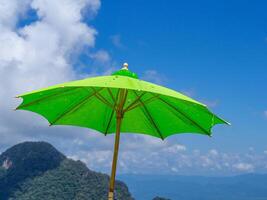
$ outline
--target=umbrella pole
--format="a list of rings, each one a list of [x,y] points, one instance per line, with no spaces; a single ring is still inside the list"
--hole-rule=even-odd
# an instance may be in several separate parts
[[[115,142],[114,149],[113,160],[112,165],[112,169],[110,179],[110,183],[108,196],[108,200],[114,200],[114,193],[115,181],[116,171],[118,155],[119,148],[120,134],[120,129],[122,117],[117,115],[116,130]]]
[[[116,172],[118,156],[119,147],[120,137],[120,133],[121,123],[123,119],[123,108],[127,95],[127,91],[124,89],[119,91],[120,93],[120,100],[118,108],[116,112],[116,131],[115,140],[113,157],[112,168],[110,179],[109,187],[108,200],[114,200],[114,196],[115,182]]]

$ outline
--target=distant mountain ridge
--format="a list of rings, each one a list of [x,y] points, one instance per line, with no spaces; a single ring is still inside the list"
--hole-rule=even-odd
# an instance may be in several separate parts
[[[4,152],[0,156],[0,200],[89,200],[106,200],[107,198],[109,177],[104,174],[94,172],[88,169],[85,164],[79,161],[74,161],[68,158],[58,151],[50,144],[43,142],[26,142],[14,146]],[[125,184],[120,181],[116,181],[116,195],[118,200],[134,200]]]
[[[123,181],[128,185],[136,199],[141,200],[146,200],[151,198],[157,195],[163,196],[169,198],[173,200],[267,200],[267,174],[247,174],[243,175],[228,177],[212,177],[190,176],[161,175],[120,175],[119,179]]]

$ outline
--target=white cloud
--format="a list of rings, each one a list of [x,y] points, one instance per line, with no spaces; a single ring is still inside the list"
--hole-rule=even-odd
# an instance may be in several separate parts
[[[182,152],[186,151],[186,147],[183,145],[178,144],[174,144],[170,146],[165,148],[164,150],[169,153],[175,153]]]
[[[212,159],[207,156],[200,156],[200,163],[202,167],[206,168],[207,167],[211,167],[213,165],[213,161],[211,160]]]
[[[267,118],[267,110],[265,111],[263,112],[265,113],[263,113],[266,118]]]
[[[179,171],[176,167],[172,167],[171,170],[171,171],[175,172],[175,173]]]
[[[252,164],[248,163],[236,163],[238,164],[234,164],[233,167],[237,170],[243,172],[252,172],[254,170],[254,166]]]
[[[163,143],[161,140],[147,136],[122,134],[120,151],[119,156],[119,160],[118,173],[149,173],[153,174],[158,173],[197,174],[207,175],[236,174],[250,172],[257,170],[265,170],[267,162],[266,156],[262,155],[256,155],[252,157],[247,157],[246,154],[223,153],[215,149],[209,149],[206,153],[198,150],[189,151],[187,147],[181,144],[177,144],[170,140],[165,140]],[[110,151],[113,147],[113,136],[109,136],[106,145],[101,144],[101,146],[95,147],[92,150],[88,149],[81,151],[77,150],[77,157],[86,161],[88,166],[92,167],[92,169],[99,170],[100,165],[103,171],[109,173],[111,165],[112,151]],[[108,158],[103,155],[103,151],[109,152],[110,158]],[[100,162],[105,157],[107,162]],[[93,156],[88,156],[90,152],[93,152]],[[99,138],[98,143],[103,139]],[[91,143],[95,143],[96,140]]]
[[[23,16],[28,8],[29,4],[30,4],[31,0],[26,0],[22,1],[16,0],[1,0],[0,5],[0,27],[1,29],[5,28],[14,29],[15,27],[19,16]]]
[[[213,157],[217,157],[219,154],[217,150],[215,149],[211,149],[209,152],[209,154]]]
[[[13,109],[21,102],[13,97],[26,91],[73,79],[79,75],[72,66],[72,62],[84,47],[93,47],[95,43],[95,39],[97,31],[83,22],[82,12],[86,8],[88,12],[96,13],[100,5],[100,1],[96,0],[60,0],[56,1],[48,0],[28,0],[24,1],[16,0],[4,0],[0,2],[0,73],[1,80],[0,91],[1,111],[0,120],[0,134],[1,138],[0,145],[14,144],[19,141],[31,139],[35,138],[34,131],[41,132],[41,128],[34,127],[39,125],[43,127],[48,125],[44,121],[34,115],[23,112],[18,112],[14,113]],[[29,9],[33,9],[37,12],[38,20],[22,27],[15,25],[26,16]]]

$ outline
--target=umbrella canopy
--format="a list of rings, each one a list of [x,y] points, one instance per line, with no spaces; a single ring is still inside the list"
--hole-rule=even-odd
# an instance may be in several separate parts
[[[109,76],[102,76],[64,83],[28,93],[18,96],[22,98],[23,102],[19,105],[17,109],[32,111],[41,115],[47,119],[51,125],[70,125],[90,128],[98,131],[106,135],[116,133],[115,145],[111,180],[115,179],[115,175],[120,133],[137,133],[149,135],[163,139],[171,135],[181,133],[197,133],[211,136],[211,128],[217,124],[226,124],[228,123],[208,110],[207,106],[182,94],[170,89],[138,79],[137,75],[128,70],[128,63],[122,69]],[[113,199],[114,183],[111,183],[110,194],[110,199]]]
[[[126,90],[127,94],[123,108],[123,121],[121,128],[121,133],[140,133],[158,137],[162,139],[174,134],[181,133],[197,133],[211,135],[211,130],[214,125],[228,123],[218,117],[208,110],[207,106],[175,91],[164,87],[127,76],[129,74],[127,70],[121,70],[110,76],[102,76],[60,84],[50,87],[21,95],[19,97],[23,98],[23,103],[16,109],[28,110],[40,114],[49,121],[50,125],[69,125],[85,127],[96,130],[106,135],[116,132],[116,110],[119,104],[119,91]]]

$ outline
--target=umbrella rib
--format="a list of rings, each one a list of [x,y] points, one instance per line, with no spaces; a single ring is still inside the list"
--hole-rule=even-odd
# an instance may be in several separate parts
[[[192,119],[183,112],[176,107],[171,104],[165,100],[161,98],[158,99],[160,100],[167,105],[173,109],[177,112],[179,113],[187,119],[196,126],[202,131],[207,134],[210,135],[210,133],[206,130],[199,124]]]
[[[143,106],[146,113],[149,119],[153,126],[156,130],[162,140],[164,140],[164,138],[159,128],[156,124],[154,120],[149,111],[144,103],[140,98],[139,101],[142,105]],[[136,92],[134,92],[136,95],[137,96]]]
[[[142,102],[145,104],[151,103],[151,102],[156,99],[161,95],[158,94],[156,95],[155,95],[152,97]],[[137,103],[139,104],[136,104],[126,110],[125,111],[125,112],[135,109],[135,108],[143,106],[141,103]]]
[[[96,95],[94,94],[102,90],[104,88],[99,89],[98,91],[95,91],[93,88],[94,92],[93,94],[90,94],[84,98],[76,104],[72,106],[66,110],[61,114],[52,122],[51,121],[50,126],[54,124],[59,120],[71,112],[73,112],[73,111],[78,109],[85,103],[93,96]]]
[[[99,95],[99,91],[96,91],[93,87],[93,89],[95,92],[94,96],[98,99],[103,103],[112,108],[115,106],[111,104],[113,103],[111,103],[100,94]]]
[[[137,96],[137,98],[129,105],[125,108],[123,112],[127,112],[127,111],[131,110],[137,106],[139,105],[137,103],[140,98],[146,94],[144,91],[141,95]]]
[[[104,132],[105,136],[106,136],[110,126],[111,122],[112,119],[116,108],[116,104],[119,94],[119,89],[116,96],[116,100],[114,97],[114,107],[113,107],[111,115],[109,119],[108,124],[106,128],[105,133]]]
[[[114,97],[110,89],[111,88],[107,88],[108,91],[115,105],[116,104],[116,100],[117,101]]]
[[[112,119],[115,111],[113,108],[111,115],[109,119],[108,124],[104,133],[105,135],[106,136],[108,132],[111,122]]]
[[[72,90],[80,89],[80,87],[74,87],[76,88],[71,88],[67,90],[63,91],[59,93],[52,94],[36,100],[24,105],[19,106],[15,109],[19,109],[27,107],[32,105],[36,103],[38,103],[42,101],[50,98],[53,97],[61,95]]]
[[[144,104],[150,103],[151,102],[155,99],[157,99],[160,95],[159,94],[155,95],[153,95],[155,96],[150,98],[145,101],[144,100]]]

